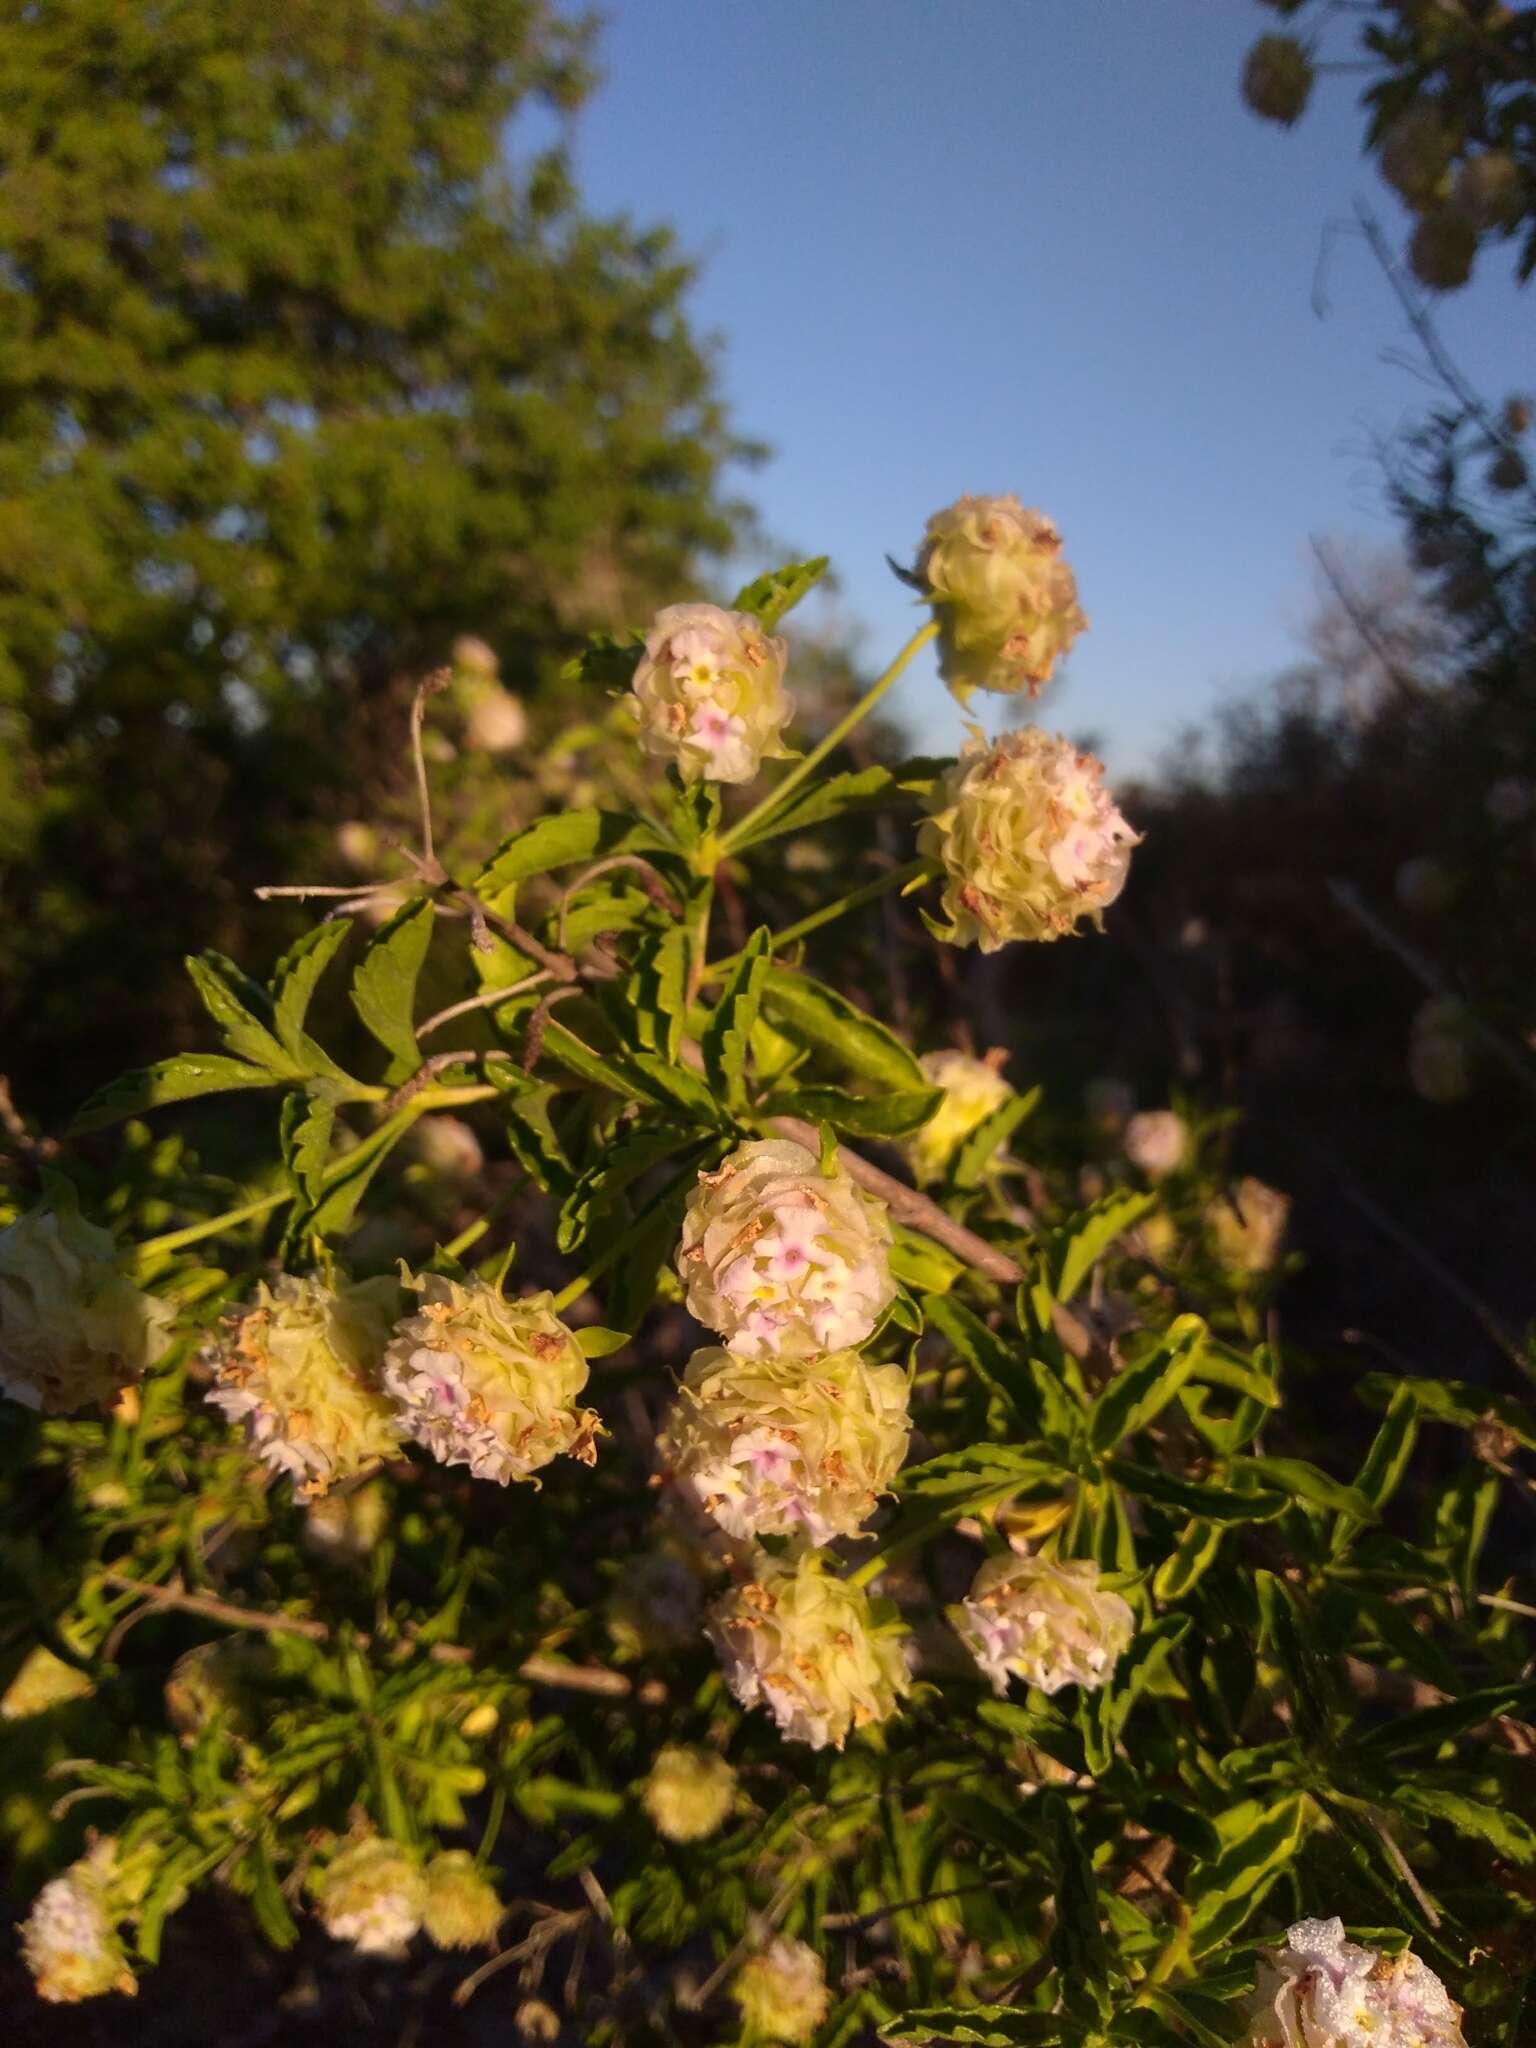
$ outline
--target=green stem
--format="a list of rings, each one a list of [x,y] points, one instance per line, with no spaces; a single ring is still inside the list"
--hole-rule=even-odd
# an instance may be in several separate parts
[[[665,1206],[679,1190],[695,1179],[695,1168],[691,1166],[682,1173],[674,1177],[648,1205],[643,1216],[609,1245],[586,1269],[553,1297],[550,1308],[557,1316],[573,1305],[590,1286],[651,1229],[656,1210]]]
[[[762,800],[719,839],[719,852],[722,858],[751,837],[755,827],[763,824],[842,741],[882,698],[913,659],[938,634],[938,621],[932,618],[914,634],[872,686],[809,754],[799,761]]]
[[[929,860],[918,858],[900,867],[889,871],[773,936],[773,948],[776,955],[788,945],[824,925],[867,904],[893,889],[904,888],[910,883],[937,871]],[[721,980],[734,969],[742,956],[735,954],[710,964],[702,975],[703,982],[714,983]]]
[[[141,1261],[152,1256],[170,1253],[268,1212],[282,1203],[293,1199],[292,1191],[285,1189],[215,1217],[142,1242],[135,1249],[135,1259]]]

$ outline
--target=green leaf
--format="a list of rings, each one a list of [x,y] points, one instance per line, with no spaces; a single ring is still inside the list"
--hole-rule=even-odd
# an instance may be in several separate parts
[[[701,1034],[700,1045],[706,1071],[717,1094],[732,1107],[741,1107],[745,1100],[745,1071],[751,1035],[760,1010],[762,990],[771,963],[772,937],[766,926],[757,928],[741,952]]]
[[[679,1058],[686,1011],[691,937],[685,926],[674,925],[661,932],[647,934],[636,947],[634,969],[627,984],[631,1013],[641,1047],[675,1064]],[[568,943],[579,943],[568,936]]]
[[[1135,1807],[1135,1816],[1139,1823],[1154,1833],[1166,1836],[1184,1853],[1201,1860],[1213,1861],[1221,1854],[1221,1840],[1210,1820],[1199,1810],[1171,1796],[1155,1794],[1144,1799]]]
[[[621,1350],[632,1341],[629,1332],[607,1328],[597,1325],[588,1325],[575,1332],[577,1345],[587,1359],[604,1357]]]
[[[362,1023],[391,1056],[385,1079],[394,1081],[406,1079],[421,1063],[414,1027],[414,1002],[417,981],[431,942],[435,915],[431,901],[423,896],[407,903],[378,931],[354,973],[351,986],[352,1002]]]
[[[665,851],[665,844],[650,826],[620,815],[586,807],[549,814],[509,838],[472,878],[470,886],[479,897],[510,915],[518,886],[528,878],[570,864],[595,860],[618,851]]]
[[[1281,1515],[1291,1503],[1288,1495],[1270,1491],[1243,1491],[1209,1483],[1184,1479],[1124,1458],[1110,1458],[1105,1466],[1112,1477],[1129,1491],[1156,1504],[1212,1522],[1266,1521]]]
[[[998,2005],[977,2005],[960,2008],[925,2008],[912,2010],[880,2026],[881,2040],[915,2044],[955,2042],[978,2048],[1086,2048],[1089,2030],[1070,2018]]]
[[[1280,1875],[1293,1862],[1304,1831],[1305,1801],[1295,1794],[1271,1805],[1248,1799],[1219,1816],[1215,1822],[1224,1846],[1216,1861],[1193,1872],[1185,1890],[1189,1910],[1189,1954],[1198,1958],[1238,1933]]]
[[[1386,1416],[1356,1478],[1356,1489],[1380,1511],[1396,1492],[1410,1460],[1417,1440],[1419,1411],[1410,1389],[1403,1384],[1395,1389]],[[1337,1557],[1346,1548],[1362,1525],[1352,1516],[1339,1516],[1331,1540],[1331,1552]]]
[[[882,766],[873,766],[833,776],[823,782],[813,781],[792,792],[782,808],[770,811],[743,837],[732,842],[738,853],[791,832],[801,831],[838,817],[881,809],[905,797],[894,772]]]
[[[1356,1489],[1334,1479],[1309,1462],[1297,1458],[1242,1455],[1230,1459],[1229,1476],[1236,1478],[1250,1477],[1258,1482],[1289,1493],[1295,1499],[1323,1509],[1350,1514],[1365,1522],[1377,1519],[1374,1504]]]
[[[681,1230],[683,1212],[695,1186],[691,1179],[682,1179],[681,1184],[658,1195],[633,1227],[633,1239],[603,1280],[606,1313],[616,1327],[634,1330],[654,1300],[662,1271],[670,1266]]]
[[[1260,1568],[1254,1575],[1263,1621],[1263,1635],[1275,1652],[1291,1698],[1293,1724],[1307,1749],[1329,1745],[1331,1716],[1339,1705],[1337,1672],[1317,1648],[1318,1634],[1315,1619],[1303,1613],[1293,1589],[1271,1572]]]
[[[674,1123],[639,1125],[603,1145],[596,1159],[580,1173],[563,1202],[558,1223],[557,1244],[560,1251],[569,1254],[583,1242],[595,1218],[609,1214],[635,1179],[698,1140],[695,1133]]]
[[[1484,1723],[1505,1716],[1519,1716],[1536,1707],[1536,1680],[1514,1680],[1481,1689],[1436,1706],[1415,1710],[1357,1736],[1352,1747],[1372,1757],[1398,1756],[1433,1749]]]
[[[1178,1316],[1156,1347],[1140,1362],[1127,1366],[1111,1379],[1088,1414],[1089,1445],[1099,1453],[1110,1449],[1147,1426],[1175,1396],[1189,1376],[1206,1334],[1206,1325],[1197,1315]]]
[[[849,1135],[891,1138],[905,1135],[921,1127],[936,1111],[944,1098],[941,1089],[889,1090],[863,1096],[829,1085],[814,1085],[775,1094],[764,1107],[763,1114],[793,1116],[808,1122],[828,1124]]]
[[[1160,1602],[1171,1603],[1187,1594],[1214,1562],[1221,1543],[1223,1527],[1217,1523],[1196,1518],[1191,1520],[1181,1532],[1175,1549],[1157,1568],[1152,1583],[1153,1596]]]
[[[767,1016],[787,1037],[836,1061],[852,1073],[898,1091],[925,1091],[929,1084],[915,1056],[894,1035],[833,990],[803,974],[772,967],[765,981],[762,999]]]
[[[327,1169],[311,1208],[303,1212],[296,1206],[289,1223],[285,1246],[294,1247],[312,1235],[327,1237],[344,1235],[353,1223],[359,1202],[387,1156],[416,1118],[413,1109],[405,1109],[386,1121]]]
[[[894,1237],[890,1257],[891,1271],[904,1287],[926,1296],[945,1296],[968,1268],[933,1239],[899,1224],[894,1227]]]
[[[286,1077],[301,1077],[305,1070],[249,1007],[246,997],[265,1003],[266,991],[255,989],[232,963],[213,951],[186,958],[185,966],[230,1053]]]
[[[281,1077],[270,1070],[217,1054],[187,1053],[124,1074],[92,1094],[80,1108],[69,1126],[71,1134],[85,1134],[161,1106],[210,1094],[279,1085]]]
[[[1420,1414],[1429,1419],[1469,1428],[1486,1419],[1500,1423],[1525,1449],[1536,1449],[1536,1410],[1516,1397],[1496,1395],[1473,1383],[1442,1379],[1416,1378],[1404,1379],[1392,1374],[1369,1374],[1358,1382],[1356,1392],[1372,1406],[1387,1407],[1400,1394],[1411,1400]]]
[[[1057,1872],[1056,1924],[1050,1947],[1065,2001],[1086,2018],[1105,2021],[1111,2006],[1111,1962],[1109,1948],[1101,1926],[1097,1889],[1090,1859],[1071,1809],[1059,1792],[1052,1790],[1042,1794],[1042,1804],[1051,1836]]]
[[[352,919],[344,918],[320,924],[301,937],[280,960],[273,976],[274,1024],[278,1038],[290,1054],[303,1065],[309,1066],[317,1049],[303,1028],[318,981],[352,929]]]
[[[279,1950],[289,1948],[298,1938],[298,1929],[284,1897],[265,1840],[259,1836],[251,1845],[239,1867],[239,1873],[251,1902],[254,1916],[265,1939]]]
[[[655,1053],[634,1052],[625,1061],[626,1068],[636,1076],[639,1092],[657,1106],[682,1111],[706,1128],[725,1128],[731,1122],[728,1113],[718,1104],[702,1079],[688,1067],[673,1064]]]
[[[1129,1646],[1117,1662],[1109,1682],[1096,1693],[1088,1695],[1104,1750],[1105,1761],[1099,1768],[1106,1768],[1138,1699],[1157,1676],[1191,1624],[1191,1617],[1186,1614],[1165,1616],[1139,1627]]]
[[[551,1118],[551,1107],[560,1092],[550,1084],[505,1091],[499,1104],[505,1118],[509,1145],[519,1164],[545,1193],[553,1195],[563,1202],[573,1198],[577,1184],[577,1174]]]
[[[601,689],[623,689],[630,683],[644,647],[644,634],[635,629],[630,629],[616,635],[605,632],[593,634],[579,653],[565,663],[560,670],[560,680]]]
[[[1420,1820],[1442,1820],[1464,1836],[1487,1843],[1498,1853],[1525,1869],[1536,1865],[1536,1829],[1515,1811],[1469,1798],[1460,1793],[1411,1780],[1399,1785],[1393,1796],[1397,1805]]]
[[[1275,1380],[1273,1355],[1267,1345],[1257,1346],[1253,1363],[1208,1332],[1206,1341],[1192,1367],[1190,1376],[1193,1381],[1230,1388],[1269,1409],[1281,1406],[1282,1397]]]
[[[295,1091],[284,1097],[280,1121],[280,1143],[284,1161],[307,1201],[314,1203],[321,1195],[335,1118],[335,1102],[329,1094],[319,1090],[313,1092]]]
[[[1060,1303],[1069,1303],[1086,1280],[1098,1259],[1132,1224],[1157,1204],[1153,1193],[1120,1189],[1113,1192],[1051,1234],[1045,1245],[1045,1271],[1053,1298]]]
[[[990,1330],[968,1307],[953,1298],[941,1297],[928,1304],[927,1318],[984,1383],[1004,1398],[1027,1431],[1042,1428],[1044,1407],[1041,1389],[1022,1350]]]
[[[782,617],[795,607],[824,576],[829,565],[829,557],[823,556],[786,564],[762,575],[742,587],[733,600],[731,609],[753,613],[766,631],[771,633]]]
[[[952,1166],[951,1177],[957,1187],[969,1190],[979,1185],[992,1159],[1037,1107],[1043,1091],[1037,1086],[1024,1093],[1013,1096],[982,1121],[960,1146]]]

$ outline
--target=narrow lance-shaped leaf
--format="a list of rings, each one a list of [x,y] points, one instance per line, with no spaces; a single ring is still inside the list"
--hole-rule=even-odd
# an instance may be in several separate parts
[[[230,1053],[284,1076],[300,1076],[304,1069],[253,1010],[246,998],[265,1003],[267,993],[248,984],[244,976],[219,954],[211,952],[186,958],[186,968]]]
[[[124,1074],[90,1096],[73,1118],[69,1130],[77,1135],[96,1130],[155,1108],[215,1093],[279,1086],[283,1077],[269,1069],[217,1054],[187,1053]]]
[[[1108,1384],[1090,1412],[1088,1420],[1089,1443],[1097,1452],[1111,1449],[1123,1439],[1140,1431],[1171,1401],[1189,1377],[1206,1333],[1203,1321],[1198,1316],[1186,1315],[1177,1318],[1156,1348],[1145,1359],[1120,1371]]]
[[[785,1035],[842,1064],[848,1071],[898,1090],[924,1090],[929,1084],[915,1056],[894,1035],[833,990],[807,976],[775,967],[770,969],[761,993],[764,1011]]]
[[[415,987],[433,935],[434,913],[430,899],[420,898],[403,906],[374,938],[352,978],[352,1002],[363,1024],[392,1057],[385,1077],[392,1081],[407,1078],[421,1062],[414,1027]]]
[[[712,1087],[734,1108],[744,1102],[744,1077],[750,1039],[760,1009],[763,986],[771,964],[772,938],[766,926],[757,928],[742,951],[712,1011],[699,1043]]]

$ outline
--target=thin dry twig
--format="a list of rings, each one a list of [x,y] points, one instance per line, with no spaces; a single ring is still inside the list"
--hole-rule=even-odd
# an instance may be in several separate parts
[[[638,873],[642,887],[652,904],[674,917],[681,917],[682,908],[655,867],[641,856],[633,853],[618,853],[600,860],[585,870],[561,891],[557,930],[557,945],[565,949],[567,922],[571,900],[580,890],[605,873],[624,868]]]
[[[429,699],[446,688],[452,680],[452,670],[443,666],[423,678],[414,695],[410,717],[410,735],[419,806],[423,864],[429,868],[435,865],[434,838],[429,785],[423,749],[423,729],[426,705]]]
[[[395,1114],[435,1079],[437,1075],[456,1065],[471,1066],[489,1061],[511,1062],[512,1054],[497,1050],[480,1051],[460,1050],[433,1055],[390,1096],[383,1105],[383,1115],[385,1119]]]
[[[540,970],[504,987],[483,990],[478,994],[445,1007],[414,1028],[418,1039],[454,1019],[477,1011],[495,1008],[515,996],[547,983],[552,978],[549,970]]]
[[[100,1574],[105,1583],[139,1594],[151,1605],[187,1612],[237,1628],[246,1628],[268,1633],[294,1633],[316,1641],[327,1639],[330,1633],[325,1623],[287,1615],[267,1613],[208,1595],[188,1592],[178,1579],[161,1586],[140,1581],[112,1569]]]

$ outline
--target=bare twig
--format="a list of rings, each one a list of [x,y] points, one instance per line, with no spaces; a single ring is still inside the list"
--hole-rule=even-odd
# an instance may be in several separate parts
[[[1438,1931],[1442,1923],[1438,1908],[1420,1883],[1406,1857],[1384,1821],[1373,1813],[1369,1815],[1370,1823],[1418,1904],[1430,1926]]]
[[[472,1066],[489,1061],[511,1061],[510,1053],[496,1050],[480,1051],[461,1050],[433,1055],[383,1103],[383,1114],[386,1119],[395,1114],[427,1086],[440,1073],[456,1065]]]
[[[434,838],[429,786],[423,748],[423,726],[427,700],[447,687],[452,677],[452,670],[445,667],[434,671],[422,680],[414,695],[410,718],[410,735],[419,806],[423,864],[429,868],[435,865]]]
[[[525,993],[548,982],[552,978],[548,970],[540,970],[504,987],[483,990],[478,994],[446,1007],[415,1027],[418,1039],[449,1021],[472,1012],[495,1008],[519,994]]]
[[[1423,700],[1424,690],[1398,663],[1352,587],[1332,559],[1324,542],[1314,535],[1308,538],[1311,550],[1326,580],[1357,634],[1380,664],[1384,672],[1407,701],[1417,703]]]
[[[112,1570],[104,1570],[101,1575],[105,1583],[139,1594],[152,1605],[192,1613],[229,1626],[269,1633],[294,1633],[316,1641],[327,1639],[330,1632],[324,1623],[245,1607],[213,1596],[187,1592],[178,1579],[162,1586],[143,1582]]]
[[[0,1075],[0,1125],[21,1154],[35,1162],[55,1157],[59,1149],[57,1141],[47,1137],[34,1137],[15,1106],[7,1077]]]
[[[637,853],[618,853],[598,861],[569,883],[561,893],[556,942],[561,949],[565,949],[567,920],[572,897],[603,874],[622,868],[638,873],[642,887],[652,904],[674,917],[681,916],[682,908],[654,866]]]

